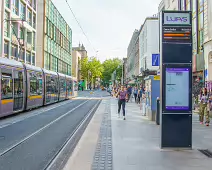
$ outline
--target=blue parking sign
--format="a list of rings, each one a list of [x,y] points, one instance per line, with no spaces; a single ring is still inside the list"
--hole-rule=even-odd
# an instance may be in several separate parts
[[[152,66],[159,66],[160,64],[160,54],[152,54]]]

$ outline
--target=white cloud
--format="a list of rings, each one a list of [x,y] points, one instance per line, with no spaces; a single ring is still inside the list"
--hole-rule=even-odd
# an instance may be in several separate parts
[[[103,60],[110,57],[119,57],[121,58],[126,57],[127,52],[127,48],[133,32],[135,29],[139,29],[141,24],[142,24],[147,16],[151,16],[157,12],[158,6],[161,0],[68,0],[68,1],[76,16],[95,49],[98,51],[98,59]],[[96,54],[92,47],[85,37],[77,24],[66,3],[65,0],[52,0],[60,12],[72,29],[73,33],[73,46],[77,46],[82,41],[87,50],[89,56],[95,56]]]

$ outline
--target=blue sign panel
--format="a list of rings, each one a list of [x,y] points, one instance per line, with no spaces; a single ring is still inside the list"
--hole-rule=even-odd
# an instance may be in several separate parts
[[[152,66],[159,66],[160,64],[160,54],[152,54]]]

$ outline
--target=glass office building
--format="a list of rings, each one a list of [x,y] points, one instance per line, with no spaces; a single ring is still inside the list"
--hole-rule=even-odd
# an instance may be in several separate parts
[[[38,0],[1,0],[2,2],[1,14],[2,18],[1,39],[0,38],[1,44],[1,57],[5,57],[10,59],[14,59],[25,63],[35,65],[36,63],[36,52],[35,48],[36,44],[36,26],[37,10],[36,1]]]
[[[72,57],[72,31],[71,29],[64,19],[51,0],[40,0],[38,3],[38,22],[42,29],[38,29],[38,37],[40,36],[37,43],[40,48],[41,45],[41,49],[38,48],[39,58],[38,63],[37,65],[46,69],[62,73],[67,75],[71,75]]]

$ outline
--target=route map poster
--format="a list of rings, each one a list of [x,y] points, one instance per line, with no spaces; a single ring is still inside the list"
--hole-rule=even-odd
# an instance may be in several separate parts
[[[166,68],[166,110],[188,110],[189,108],[189,68]]]

